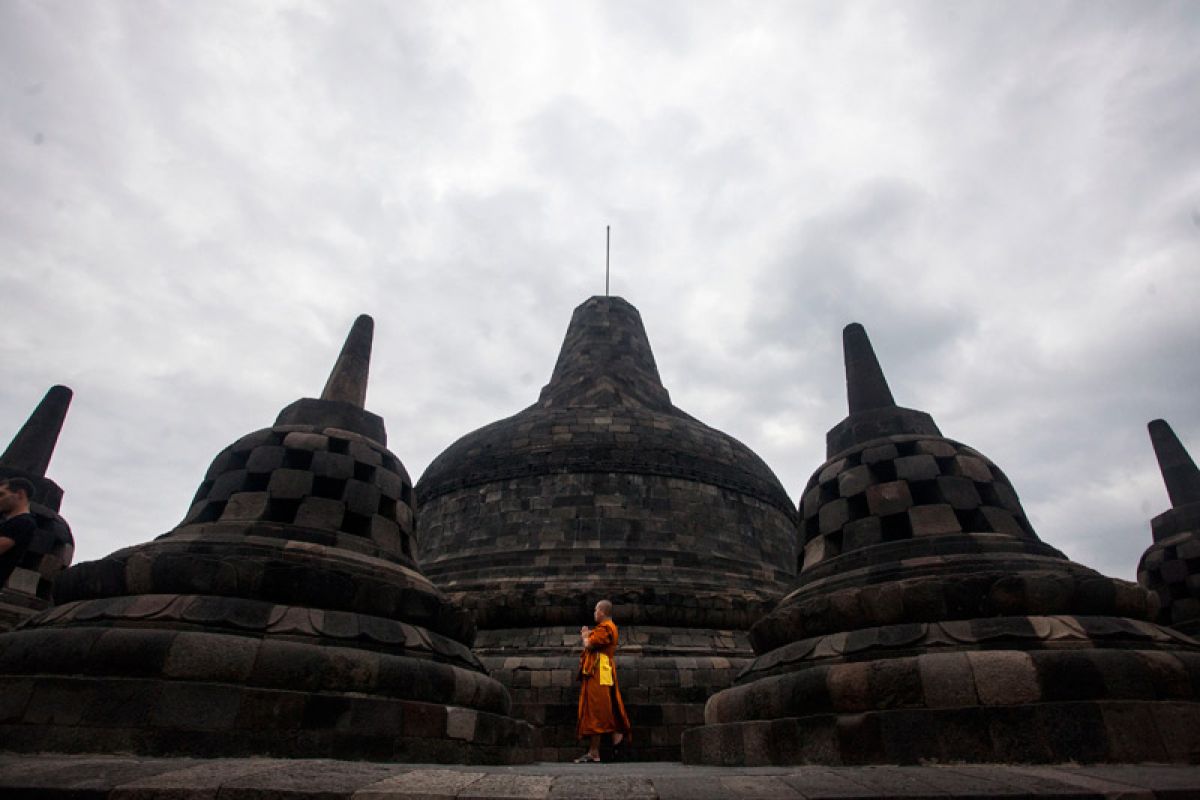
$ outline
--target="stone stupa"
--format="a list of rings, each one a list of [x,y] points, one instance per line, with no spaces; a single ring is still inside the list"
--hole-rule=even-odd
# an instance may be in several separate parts
[[[1194,636],[1200,636],[1200,471],[1169,425],[1162,419],[1151,421],[1148,426],[1151,439],[1172,507],[1151,520],[1153,543],[1142,556],[1137,569],[1138,582],[1157,594],[1161,604],[1160,622]]]
[[[426,576],[477,614],[476,654],[513,694],[514,712],[541,728],[541,760],[560,760],[580,754],[575,734],[580,625],[592,625],[592,608],[599,599],[612,600],[621,634],[617,676],[634,728],[629,758],[675,761],[682,731],[701,722],[704,702],[753,657],[746,631],[781,596],[796,573],[795,510],[775,475],[747,446],[676,409],[662,383],[640,316],[634,307],[619,297],[593,297],[575,309],[551,379],[533,406],[462,437],[433,461],[417,484],[419,561]]]
[[[532,728],[508,716],[510,697],[470,652],[473,630],[469,615],[439,592],[418,570],[412,557],[412,487],[404,467],[387,448],[383,420],[364,409],[373,324],[365,315],[356,321],[320,399],[304,398],[283,409],[273,426],[248,434],[216,455],[182,524],[162,537],[64,571],[55,590],[59,605],[0,638],[0,673],[4,687],[0,731],[9,750],[73,752],[131,752],[150,755],[327,757],[414,762],[502,763],[531,758]]]
[[[10,630],[22,621],[51,605],[54,583],[58,576],[71,562],[74,552],[74,540],[69,526],[59,513],[63,496],[61,487],[45,476],[72,398],[72,392],[67,386],[52,386],[0,458],[0,478],[25,478],[35,486],[30,509],[37,523],[37,531],[13,572],[0,590],[0,631]]]
[[[685,762],[733,765],[821,763],[844,764],[943,762],[1200,761],[1200,643],[1150,621],[1158,611],[1154,596],[1136,584],[1106,577],[1069,560],[1037,538],[1008,479],[998,467],[974,449],[943,436],[927,412],[896,407],[863,327],[854,323],[843,332],[850,415],[827,433],[828,460],[812,475],[801,503],[804,562],[794,590],[751,631],[757,657],[731,688],[714,696],[706,706],[705,726],[683,734]]]

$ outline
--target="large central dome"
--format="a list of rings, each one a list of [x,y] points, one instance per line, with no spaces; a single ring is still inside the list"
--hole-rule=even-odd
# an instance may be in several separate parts
[[[576,308],[551,379],[534,406],[461,438],[432,463],[418,485],[417,546],[424,571],[441,589],[477,613],[476,651],[493,676],[511,688],[515,713],[540,727],[543,760],[574,758],[578,631],[598,599],[611,599],[621,628],[620,683],[636,729],[633,758],[676,760],[683,729],[702,722],[704,700],[727,685],[752,656],[747,630],[781,596],[796,572],[796,512],[774,473],[744,445],[675,408],[661,381],[638,310],[620,298],[594,297]]]
[[[624,621],[748,627],[763,602],[779,598],[795,568],[794,509],[776,476],[747,446],[674,407],[661,381],[638,310],[620,297],[593,297],[575,310],[552,377],[533,406],[463,437],[433,461],[417,486],[421,561],[426,573],[478,611],[481,627],[585,621],[596,596],[620,594],[628,600]],[[722,602],[707,604],[696,600],[713,592]]]

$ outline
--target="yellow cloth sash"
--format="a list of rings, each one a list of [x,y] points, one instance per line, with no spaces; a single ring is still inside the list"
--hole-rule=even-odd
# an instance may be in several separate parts
[[[614,685],[612,662],[606,654],[600,652],[599,657],[598,674],[600,686],[610,686]]]

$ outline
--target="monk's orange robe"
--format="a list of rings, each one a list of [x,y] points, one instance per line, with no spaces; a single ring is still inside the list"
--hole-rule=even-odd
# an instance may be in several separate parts
[[[580,738],[594,734],[620,732],[629,735],[631,727],[618,686],[614,657],[618,642],[618,628],[611,620],[605,620],[597,625],[590,634],[580,660],[580,673],[582,684],[579,698],[577,734]],[[600,682],[600,656],[603,652],[613,664],[613,686],[602,686]]]

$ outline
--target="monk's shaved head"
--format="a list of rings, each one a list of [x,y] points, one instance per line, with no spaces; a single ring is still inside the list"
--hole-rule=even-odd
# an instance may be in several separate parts
[[[606,617],[611,617],[613,608],[611,601],[605,599],[597,602],[596,609]]]

